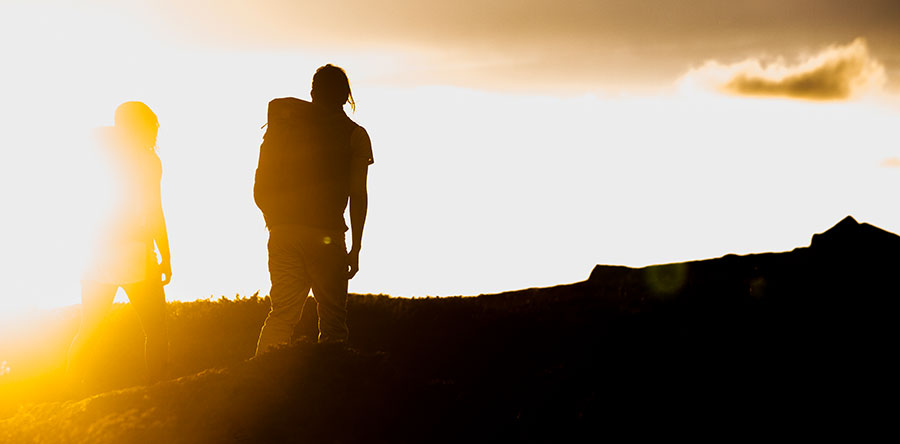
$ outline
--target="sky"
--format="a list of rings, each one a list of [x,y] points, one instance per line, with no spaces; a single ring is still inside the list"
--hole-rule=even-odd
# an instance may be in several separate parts
[[[91,128],[111,124],[114,107],[127,100],[145,101],[160,117],[159,154],[163,163],[162,193],[172,249],[173,281],[166,289],[169,300],[268,293],[264,223],[252,200],[252,185],[268,100],[286,96],[306,98],[314,68],[331,62],[347,69],[358,110],[349,116],[369,130],[376,161],[369,174],[370,204],[359,274],[350,283],[350,292],[415,296],[471,295],[585,280],[595,264],[644,265],[796,248],[847,215],[900,233],[896,194],[900,186],[900,35],[900,3],[893,1],[549,1],[331,1],[124,1],[0,0],[3,77],[0,87],[0,198],[3,206],[0,315],[78,303],[87,232],[95,218],[85,192],[99,172],[88,154]]]

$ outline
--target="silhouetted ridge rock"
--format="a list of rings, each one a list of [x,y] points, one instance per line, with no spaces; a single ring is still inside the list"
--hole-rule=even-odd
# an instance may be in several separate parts
[[[817,254],[826,256],[830,258],[844,258],[855,262],[859,261],[871,263],[896,261],[900,251],[900,236],[866,223],[859,224],[852,216],[848,216],[833,227],[825,232],[813,236],[810,248]]]
[[[827,231],[813,235],[809,247],[799,247],[789,252],[753,254],[742,256],[730,254],[720,258],[706,260],[648,266],[640,269],[618,266],[596,265],[587,282],[603,285],[624,280],[619,285],[640,287],[654,294],[674,296],[693,286],[728,282],[750,284],[745,288],[759,297],[770,280],[786,285],[785,280],[801,281],[805,279],[829,281],[831,286],[839,281],[852,280],[861,285],[860,278],[871,277],[863,284],[868,287],[893,287],[892,281],[886,273],[897,271],[900,264],[900,236],[866,223],[858,223],[852,216],[848,216]],[[816,287],[816,282],[807,282],[808,288]],[[636,272],[642,276],[639,280],[632,275]]]
[[[714,259],[650,266],[638,269],[599,265],[594,268],[587,283],[594,295],[615,304],[621,313],[633,313],[632,344],[649,345],[662,355],[675,351],[704,363],[712,351],[752,364],[778,365],[787,370],[810,372],[799,384],[818,382],[822,378],[840,378],[843,382],[829,381],[830,386],[841,387],[845,378],[863,378],[865,373],[873,378],[855,381],[863,386],[885,374],[885,369],[897,367],[887,364],[887,351],[895,348],[898,281],[900,266],[900,236],[848,216],[830,229],[813,236],[809,247],[800,247],[788,252],[725,256]]]

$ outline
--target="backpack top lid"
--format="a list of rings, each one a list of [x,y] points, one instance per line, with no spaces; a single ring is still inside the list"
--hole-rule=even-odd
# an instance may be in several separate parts
[[[314,114],[315,106],[310,102],[292,97],[274,99],[269,102],[267,119],[269,126],[282,124],[310,117]]]

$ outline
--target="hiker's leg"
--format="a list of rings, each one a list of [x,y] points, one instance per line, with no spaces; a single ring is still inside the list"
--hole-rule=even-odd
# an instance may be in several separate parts
[[[261,354],[271,347],[290,342],[294,327],[299,320],[302,309],[310,290],[309,278],[305,268],[305,264],[297,233],[285,227],[273,227],[270,231],[268,246],[269,257],[268,261],[271,283],[270,299],[271,309],[261,331],[255,355]]]
[[[79,329],[68,350],[67,373],[70,380],[80,383],[84,378],[93,350],[93,346],[98,332],[113,303],[118,286],[85,280],[81,284],[81,321]]]
[[[347,296],[348,288],[347,269],[347,254],[343,234],[328,237],[326,242],[321,239],[314,239],[314,244],[307,250],[315,254],[310,256],[310,272],[313,283],[313,293],[316,300],[319,320],[319,342],[339,342],[348,340],[349,334],[347,323]]]
[[[168,360],[168,340],[166,324],[166,303],[164,291],[159,278],[124,286],[125,291],[140,320],[145,336],[145,358],[150,382],[155,382],[165,378]]]

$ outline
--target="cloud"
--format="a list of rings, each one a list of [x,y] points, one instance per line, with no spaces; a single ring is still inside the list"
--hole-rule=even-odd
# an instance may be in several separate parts
[[[780,97],[813,100],[844,100],[873,89],[881,88],[886,82],[885,68],[880,62],[871,56],[865,40],[859,37],[848,45],[830,46],[795,65],[787,65],[782,59],[766,64],[755,58],[729,65],[724,65],[712,60],[700,68],[689,72],[681,81],[688,83],[697,83],[736,95]]]
[[[900,168],[900,157],[891,157],[883,160],[881,164],[882,167],[891,168]]]

